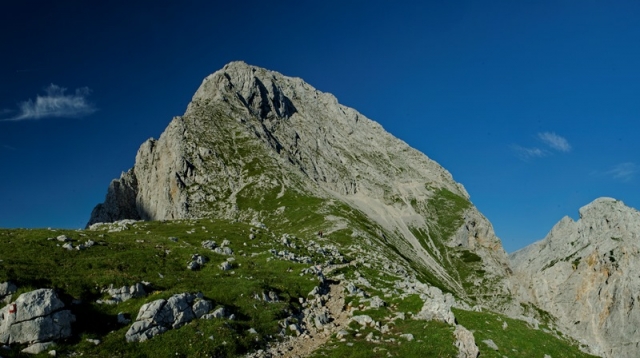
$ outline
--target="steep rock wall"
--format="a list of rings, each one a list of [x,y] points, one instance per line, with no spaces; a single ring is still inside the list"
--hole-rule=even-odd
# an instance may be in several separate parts
[[[620,201],[609,198],[600,198],[580,209],[580,219],[576,222],[567,216],[554,226],[546,238],[510,255],[512,266],[515,272],[513,278],[518,295],[522,300],[532,302],[557,317],[559,325],[568,333],[590,347],[593,353],[607,357],[637,357],[640,346],[640,279],[638,275],[640,264],[640,212],[626,206]]]

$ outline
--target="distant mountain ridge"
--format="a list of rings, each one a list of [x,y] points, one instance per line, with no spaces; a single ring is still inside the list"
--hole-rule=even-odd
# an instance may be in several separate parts
[[[94,209],[88,224],[126,219],[160,220],[211,216],[231,218],[240,217],[260,219],[267,211],[256,208],[256,202],[282,197],[286,193],[340,202],[362,213],[379,225],[380,238],[407,259],[419,265],[435,284],[458,295],[489,304],[509,294],[509,263],[505,252],[490,223],[469,201],[469,196],[462,185],[454,181],[449,173],[437,163],[387,132],[378,124],[352,109],[339,104],[334,96],[317,90],[302,80],[240,62],[233,62],[206,78],[195,94],[184,115],[174,118],[158,140],[150,139],[140,146],[133,168],[111,183],[105,201]]]
[[[599,198],[580,209],[580,218],[577,222],[566,216],[552,228],[546,238],[511,254],[510,259],[515,273],[513,277],[517,294],[521,300],[531,302],[557,317],[557,323],[563,330],[592,348],[593,353],[607,357],[637,357],[640,350],[640,279],[637,271],[640,266],[640,211],[626,206],[623,202],[610,198]]]

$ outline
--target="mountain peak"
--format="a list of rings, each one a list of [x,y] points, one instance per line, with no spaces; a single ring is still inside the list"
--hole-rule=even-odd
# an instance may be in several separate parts
[[[325,202],[325,206],[347,208],[371,220],[386,243],[397,248],[400,254],[418,263],[446,290],[466,296],[471,284],[482,286],[482,282],[492,282],[484,286],[493,293],[509,290],[503,280],[509,270],[506,255],[490,224],[469,201],[469,195],[461,184],[454,181],[450,173],[437,163],[384,130],[382,126],[353,109],[340,104],[333,95],[319,91],[302,80],[241,62],[232,62],[204,79],[183,116],[174,118],[159,139],[149,141],[140,147],[133,170],[111,185],[105,203],[96,207],[89,223],[126,219],[132,211],[145,220],[159,220],[215,216],[232,219],[261,220],[286,207],[282,198],[296,197],[305,202]],[[477,270],[466,269],[464,259],[476,258]],[[327,222],[338,216],[325,207]],[[265,202],[284,203],[274,209]]]
[[[558,318],[558,324],[571,335],[580,338],[591,347],[592,353],[607,357],[637,357],[637,347],[640,343],[637,332],[629,327],[640,321],[640,308],[630,303],[629,298],[640,289],[640,282],[636,272],[640,262],[640,212],[627,206],[621,201],[603,196],[580,208],[580,220],[574,221],[567,217],[558,222],[544,239],[510,255],[511,263],[515,273],[514,283],[522,300],[531,302]]]
[[[590,203],[584,206],[579,209],[580,217],[581,219],[586,217],[595,216],[597,217],[610,212],[618,211],[628,209],[633,210],[625,205],[622,201],[609,197],[601,197],[596,199]]]

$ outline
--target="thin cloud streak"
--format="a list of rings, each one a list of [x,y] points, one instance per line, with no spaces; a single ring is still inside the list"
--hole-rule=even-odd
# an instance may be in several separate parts
[[[528,161],[529,159],[538,158],[544,157],[548,155],[548,152],[537,147],[529,148],[523,147],[515,144],[511,146],[512,149],[520,159],[524,161]]]
[[[0,120],[3,121],[17,121],[58,117],[82,117],[94,113],[97,109],[86,100],[92,90],[86,87],[76,89],[74,94],[65,94],[66,88],[52,84],[45,88],[46,95],[42,96],[38,95],[35,100],[30,99],[19,104],[18,114],[12,117]]]
[[[630,162],[624,162],[626,163],[621,163],[617,165],[610,170],[605,172],[604,174],[609,176],[614,179],[619,180],[623,182],[627,182],[631,181],[639,170],[639,168],[637,164]]]
[[[571,151],[571,146],[567,140],[563,137],[558,135],[554,132],[542,132],[538,134],[538,138],[547,145],[551,148],[563,152],[567,152]]]

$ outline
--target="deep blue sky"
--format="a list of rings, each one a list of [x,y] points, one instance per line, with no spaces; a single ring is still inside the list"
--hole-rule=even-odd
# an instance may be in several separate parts
[[[576,218],[578,208],[601,196],[612,196],[640,209],[640,140],[640,1],[429,1],[423,2],[345,1],[156,1],[140,2],[38,1],[12,0],[0,5],[0,120],[0,199],[0,227],[83,227],[94,205],[103,200],[109,181],[133,165],[138,146],[149,137],[158,137],[174,115],[181,115],[203,78],[234,59],[302,78],[320,90],[333,93],[341,103],[355,108],[448,169],[468,190],[474,203],[490,219],[509,253],[543,237],[564,214]]]

